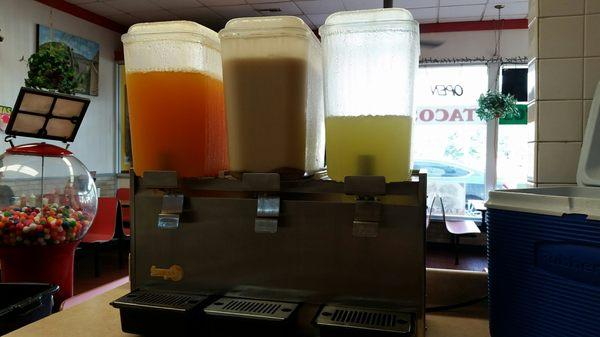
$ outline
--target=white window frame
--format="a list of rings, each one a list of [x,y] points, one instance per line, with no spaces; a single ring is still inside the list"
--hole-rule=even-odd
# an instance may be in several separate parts
[[[498,131],[498,121],[496,119],[487,122],[486,143],[486,163],[484,175],[485,177],[485,192],[486,196],[489,195],[489,192],[495,189],[497,173],[496,171],[497,165],[497,153]],[[501,68],[501,63],[494,63],[474,62],[472,63],[440,64],[420,64],[419,67],[444,67],[478,65],[487,67],[488,75],[488,90],[497,90],[499,87],[499,71]],[[446,219],[451,220],[473,220],[480,221],[481,219],[466,216],[452,215],[446,215]],[[432,214],[432,218],[437,220],[443,217],[440,215]]]

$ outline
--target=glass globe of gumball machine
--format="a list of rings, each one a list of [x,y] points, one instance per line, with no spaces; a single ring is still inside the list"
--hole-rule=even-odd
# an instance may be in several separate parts
[[[98,199],[96,186],[89,171],[68,149],[42,142],[15,146],[13,140],[18,136],[25,136],[62,141],[67,144],[73,140],[89,103],[87,99],[25,88],[22,88],[5,131],[10,147],[0,157],[0,263],[2,267],[1,282],[36,282],[56,284],[61,288],[55,296],[55,306],[73,295],[73,266],[75,249],[92,225],[97,208]]]

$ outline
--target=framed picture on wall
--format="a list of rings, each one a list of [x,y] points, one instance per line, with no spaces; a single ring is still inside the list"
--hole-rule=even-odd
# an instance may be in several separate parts
[[[64,32],[53,28],[38,24],[37,27],[37,47],[38,49],[46,43],[53,42],[60,42],[65,44],[71,48],[76,67],[81,80],[76,92],[87,95],[98,96],[99,68],[99,54],[100,48],[98,43],[93,41]]]
[[[131,139],[129,127],[129,117],[127,99],[127,91],[125,77],[125,66],[122,64],[117,64],[116,71],[116,75],[117,83],[116,87],[117,91],[117,115],[118,127],[117,144],[118,148],[117,150],[118,156],[117,161],[118,172],[123,173],[128,173],[132,165],[133,160],[131,146]]]

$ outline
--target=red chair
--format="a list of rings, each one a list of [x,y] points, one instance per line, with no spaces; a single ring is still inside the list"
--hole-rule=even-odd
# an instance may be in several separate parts
[[[118,236],[118,252],[119,266],[121,269],[124,265],[123,260],[124,260],[125,250],[129,251],[128,246],[124,246],[129,244],[128,238],[130,238],[131,232],[130,209],[130,188],[119,188],[116,192],[116,197],[119,201],[120,224]],[[124,245],[123,241],[127,242]]]
[[[124,236],[130,236],[130,192],[129,188],[118,188],[116,194],[116,198],[118,199],[120,208],[122,229]]]
[[[98,200],[98,204],[97,213],[90,229],[82,240],[82,243],[92,245],[94,249],[95,276],[100,276],[99,251],[99,244],[112,241],[115,235],[115,231],[117,222],[118,204],[117,198],[111,197],[100,197]]]

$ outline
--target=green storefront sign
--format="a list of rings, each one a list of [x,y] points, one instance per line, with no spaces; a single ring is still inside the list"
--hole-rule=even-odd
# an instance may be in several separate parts
[[[519,111],[519,115],[518,117],[510,118],[503,118],[499,119],[499,124],[502,125],[526,125],[527,123],[527,105],[525,104],[518,104],[517,106]]]

